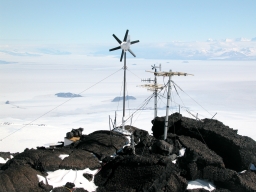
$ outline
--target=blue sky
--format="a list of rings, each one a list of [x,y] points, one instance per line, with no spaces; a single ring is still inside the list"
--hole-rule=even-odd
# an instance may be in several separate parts
[[[188,42],[205,41],[210,38],[215,39],[238,38],[243,37],[251,39],[256,37],[256,13],[255,9],[256,5],[256,0],[247,0],[243,1],[237,0],[190,0],[183,1],[163,0],[159,1],[139,0],[122,1],[114,0],[53,0],[0,0],[0,45],[22,44],[25,45],[50,44],[60,45],[65,44],[81,44],[98,47],[115,47],[117,42],[112,37],[113,32],[122,40],[126,29],[130,30],[131,39],[135,40],[139,39],[142,45],[153,43],[157,44],[178,41]]]
[[[0,0],[0,29],[1,43],[17,41],[25,42],[62,43],[109,43],[112,41],[111,34],[114,33],[122,37],[126,29],[130,29],[131,35],[146,42],[194,41],[203,41],[209,38],[215,39],[243,37],[252,38],[256,36],[256,10],[255,12],[256,2],[252,0],[243,1],[233,0],[218,1],[214,0],[173,1],[169,0],[156,1],[140,0],[124,1],[110,0],[106,1],[100,0],[78,0],[74,1],[68,0],[57,0],[53,1],[47,0]]]

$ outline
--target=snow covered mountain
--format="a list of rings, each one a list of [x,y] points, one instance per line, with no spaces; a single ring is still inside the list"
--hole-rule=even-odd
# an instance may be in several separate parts
[[[151,45],[150,48],[151,50],[146,53],[139,53],[146,57],[154,58],[159,57],[166,59],[201,60],[256,60],[256,38],[249,39],[245,38],[237,38],[235,39],[226,39],[220,40],[208,39],[207,41],[201,42],[197,41],[193,42],[180,42],[182,41],[176,42],[166,43],[156,46]]]
[[[154,43],[146,42],[142,42],[136,48],[137,57],[141,58],[154,59],[188,60],[256,60],[256,37],[250,39],[241,37],[243,38],[229,38],[218,40],[209,38],[208,40],[204,41],[183,42],[183,41],[164,42]],[[31,57],[39,57],[44,55],[53,56],[81,55],[100,56],[110,56],[110,54],[114,54],[115,57],[119,57],[119,54],[115,53],[109,53],[108,48],[111,45],[102,46],[95,48],[95,46],[87,45],[79,45],[75,46],[65,45],[43,45],[25,46],[12,45],[8,46],[0,45],[0,56],[2,56],[2,61],[1,59],[0,64],[13,63],[15,57],[22,57],[26,56]]]

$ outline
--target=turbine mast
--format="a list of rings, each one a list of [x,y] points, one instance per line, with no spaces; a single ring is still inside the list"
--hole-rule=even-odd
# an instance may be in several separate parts
[[[122,126],[124,132],[125,124],[125,108],[126,90],[126,68],[127,70],[126,63],[126,52],[128,51],[135,57],[136,57],[134,53],[131,51],[130,47],[131,45],[139,42],[139,40],[134,41],[130,41],[130,37],[128,35],[129,30],[126,30],[126,32],[123,41],[121,41],[114,33],[113,36],[120,45],[120,46],[111,49],[108,51],[113,51],[115,50],[122,49],[120,60],[121,63],[124,55],[124,75],[123,98],[123,109]]]
[[[124,53],[124,68],[123,66],[124,70],[124,78],[123,93],[123,112],[122,123],[122,127],[124,131],[125,127],[124,129],[125,125],[125,108],[126,94],[126,50]]]

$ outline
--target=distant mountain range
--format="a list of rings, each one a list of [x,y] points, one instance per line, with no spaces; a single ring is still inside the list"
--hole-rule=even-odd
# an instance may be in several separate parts
[[[207,41],[201,42],[197,41],[193,42],[182,42],[180,41],[168,43],[163,43],[156,46],[152,45],[148,45],[143,48],[143,52],[137,52],[137,54],[145,58],[151,58],[149,59],[158,58],[166,59],[189,60],[256,60],[256,37],[251,39],[242,38],[230,39],[217,40],[209,39]]]
[[[250,39],[246,38],[235,38],[233,39],[229,38],[220,40],[210,39],[204,41],[200,41],[186,42],[178,41],[158,43],[142,42],[135,47],[134,45],[134,51],[138,58],[153,59],[187,60],[256,60],[256,37]],[[111,46],[106,44],[94,46],[86,45],[78,45],[75,49],[67,45],[54,45],[48,46],[46,45],[42,47],[41,45],[36,46],[28,46],[24,45],[22,48],[13,46],[6,47],[0,46],[0,56],[8,55],[15,56],[20,56],[39,57],[43,55],[76,55],[78,54],[94,56],[108,56],[112,54],[112,56],[120,57],[120,53],[111,53],[108,51]],[[14,63],[13,61],[5,60],[1,60],[0,64],[7,64]]]
[[[112,101],[112,102],[116,102],[123,101],[123,97],[115,97]],[[126,102],[128,100],[136,100],[136,98],[132,96],[128,96],[128,94],[125,98]]]
[[[78,97],[82,97],[82,96],[78,94],[74,94],[69,92],[65,93],[56,93],[55,95],[58,97],[69,98]]]

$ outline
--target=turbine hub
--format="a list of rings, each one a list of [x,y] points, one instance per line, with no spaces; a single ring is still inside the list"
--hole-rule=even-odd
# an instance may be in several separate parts
[[[130,50],[130,43],[128,42],[122,42],[121,45],[122,50],[127,51],[128,51],[129,48]]]

